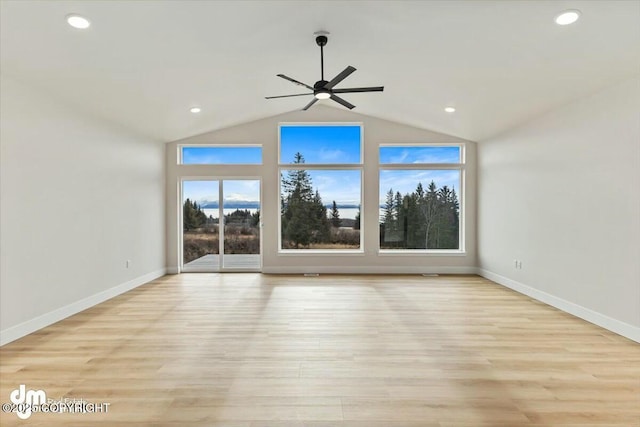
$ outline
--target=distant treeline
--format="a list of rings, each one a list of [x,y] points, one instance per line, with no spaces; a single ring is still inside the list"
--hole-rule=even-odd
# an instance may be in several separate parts
[[[212,228],[219,223],[218,219],[211,216],[207,216],[203,210],[203,207],[196,202],[187,198],[183,205],[183,227],[184,231],[191,231],[203,228]],[[253,227],[257,227],[260,220],[260,210],[252,213],[247,209],[236,209],[236,210],[224,216],[226,224],[232,224]]]
[[[380,226],[380,242],[382,248],[429,249],[457,249],[459,245],[459,204],[455,189],[451,189],[446,185],[438,189],[432,180],[426,191],[420,182],[415,191],[403,195],[399,192],[394,192],[391,187],[387,193]]]

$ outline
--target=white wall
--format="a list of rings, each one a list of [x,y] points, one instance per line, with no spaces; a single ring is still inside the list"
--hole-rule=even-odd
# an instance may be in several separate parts
[[[416,273],[420,272],[465,273],[475,272],[476,263],[475,196],[476,156],[475,143],[453,137],[366,116],[345,110],[318,105],[305,112],[297,111],[193,137],[167,144],[167,267],[170,272],[178,272],[179,263],[179,210],[178,193],[180,177],[200,177],[215,175],[224,177],[243,176],[262,176],[263,250],[263,271],[270,273],[330,272],[351,273]],[[365,187],[363,197],[364,254],[314,255],[308,254],[278,254],[278,229],[279,205],[277,156],[278,126],[280,122],[361,122],[364,127],[364,177]],[[466,188],[464,214],[465,223],[466,253],[461,255],[425,255],[403,256],[392,255],[382,256],[377,254],[378,234],[378,143],[466,143],[467,155]],[[263,144],[263,166],[226,166],[177,165],[177,144],[242,144]]]
[[[1,189],[0,193],[1,221],[0,326],[3,344],[97,303],[164,273],[165,247],[164,183],[164,145],[129,133],[66,105],[12,79],[1,76]],[[132,261],[131,268],[126,268],[126,259]]]
[[[551,112],[503,135],[478,144],[479,168],[478,240],[479,265],[486,276],[598,324],[640,341],[640,78],[635,78]],[[514,259],[522,260],[522,269],[514,269]]]

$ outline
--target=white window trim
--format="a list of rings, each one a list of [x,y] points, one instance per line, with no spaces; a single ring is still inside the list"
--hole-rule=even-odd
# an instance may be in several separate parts
[[[351,166],[362,166],[364,163],[364,127],[363,122],[278,122],[277,137],[277,158],[278,166],[281,167],[296,165],[295,163],[281,163],[281,127],[294,127],[312,126],[316,127],[329,126],[333,127],[344,126],[356,126],[360,127],[360,163],[351,163],[345,164]],[[317,163],[309,164],[305,163],[305,164],[315,166],[325,166],[325,163]],[[344,164],[335,164],[339,166]]]
[[[261,216],[259,225],[260,237],[260,266],[258,270],[248,269],[241,269],[237,271],[243,272],[262,271],[264,251],[263,242],[263,219],[262,215],[263,199],[263,180],[261,176],[239,175],[184,175],[178,177],[178,201],[178,246],[179,268],[179,272],[197,272],[197,270],[184,271],[184,220],[183,215],[184,193],[184,181],[201,181],[218,182],[219,219],[224,216],[223,208],[224,204],[220,202],[224,196],[222,182],[226,180],[228,181],[239,180],[256,180],[260,182],[260,187],[259,191]],[[218,270],[211,272],[215,273],[236,271],[236,269],[225,268],[221,265]],[[224,249],[224,228],[220,234],[223,238],[219,240],[219,251]],[[218,223],[224,225],[223,220]],[[225,253],[222,253],[223,258]]]
[[[282,122],[278,124],[277,136],[277,150],[278,172],[277,178],[278,186],[278,207],[281,206],[282,185],[281,176],[284,170],[360,170],[360,247],[357,249],[282,249],[282,212],[278,208],[278,247],[277,256],[334,256],[338,255],[343,256],[365,256],[365,234],[363,229],[364,225],[363,217],[365,209],[364,202],[364,126],[363,122]],[[281,128],[288,126],[312,126],[316,127],[325,126],[360,126],[360,163],[349,163],[345,164],[339,163],[332,164],[306,163],[299,164],[293,163],[280,163],[281,157]]]
[[[379,238],[377,240],[377,255],[382,256],[466,256],[465,222],[466,200],[465,201],[466,169],[466,145],[463,143],[432,143],[382,143],[378,145],[377,153],[378,159],[378,205],[380,202],[380,172],[383,170],[460,170],[460,186],[457,191],[460,205],[459,212],[459,249],[381,249]],[[460,163],[380,163],[380,147],[446,147],[448,146],[456,146],[460,148]]]
[[[365,246],[363,227],[363,213],[365,208],[363,199],[364,183],[364,173],[363,166],[353,165],[351,164],[347,167],[340,167],[336,165],[324,165],[312,168],[302,167],[279,167],[278,170],[278,224],[278,255],[293,255],[310,254],[314,255],[337,254],[364,254],[364,244]],[[357,249],[282,249],[282,212],[280,211],[282,190],[282,183],[281,176],[283,171],[292,170],[311,170],[360,170],[360,176],[360,247]]]

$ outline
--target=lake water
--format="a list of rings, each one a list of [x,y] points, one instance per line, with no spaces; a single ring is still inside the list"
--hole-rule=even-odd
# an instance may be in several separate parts
[[[355,219],[357,212],[360,210],[356,208],[345,208],[341,209],[338,209],[340,218],[347,219]],[[217,209],[202,209],[207,216],[211,216],[214,218],[218,218],[219,210]],[[230,209],[223,209],[224,215],[230,214],[237,210],[234,208]],[[251,214],[255,213],[258,209],[247,209]],[[330,215],[330,211],[328,208],[328,215]],[[380,213],[382,214],[382,209],[380,209]]]

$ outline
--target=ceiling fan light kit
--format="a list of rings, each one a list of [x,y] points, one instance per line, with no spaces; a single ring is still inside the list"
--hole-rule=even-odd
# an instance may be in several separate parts
[[[316,38],[316,44],[321,48],[321,79],[314,84],[313,87],[282,74],[276,75],[297,85],[302,86],[312,91],[311,93],[296,94],[265,97],[267,99],[281,98],[299,96],[312,95],[315,97],[301,110],[306,111],[319,100],[330,99],[344,106],[349,109],[355,108],[355,106],[335,94],[365,92],[376,92],[385,90],[383,86],[371,87],[352,88],[334,89],[335,86],[355,71],[357,69],[349,65],[340,73],[331,80],[327,82],[324,78],[324,58],[323,49],[328,41],[328,32],[324,31],[315,32]]]

